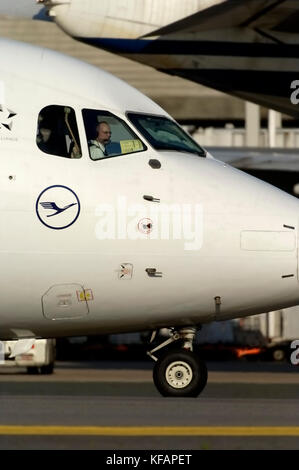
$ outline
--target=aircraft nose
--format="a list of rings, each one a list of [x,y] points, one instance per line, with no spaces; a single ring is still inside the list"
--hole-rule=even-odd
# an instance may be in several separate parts
[[[192,190],[194,198],[202,208],[203,231],[201,248],[193,252],[194,272],[202,276],[200,282],[202,286],[211,285],[211,301],[214,308],[215,298],[219,296],[221,304],[216,309],[215,320],[238,317],[265,312],[299,304],[298,261],[298,249],[299,205],[298,199],[260,180],[220,162],[199,160],[194,162],[194,169],[190,165],[188,177],[186,160],[181,166],[179,174],[188,184],[188,194],[176,186],[176,198],[179,194],[186,199]],[[199,290],[197,276],[195,289]],[[195,165],[200,168],[196,171]]]
[[[299,202],[296,198],[264,182],[243,174],[238,173],[240,180],[235,188],[227,191],[235,194],[231,200],[231,208],[227,210],[231,214],[230,224],[236,224],[235,242],[239,244],[239,257],[238,266],[235,272],[239,277],[237,284],[250,304],[250,294],[254,300],[252,308],[258,310],[257,313],[272,310],[298,304],[299,300],[298,267],[298,248]],[[228,248],[230,243],[228,231],[226,240]],[[234,262],[228,259],[228,265],[233,266]],[[228,250],[228,256],[234,252]],[[233,169],[231,175],[236,175]],[[234,277],[234,269],[232,273]]]

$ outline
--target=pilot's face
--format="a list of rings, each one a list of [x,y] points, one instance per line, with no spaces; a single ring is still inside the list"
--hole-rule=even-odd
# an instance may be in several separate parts
[[[111,131],[109,126],[106,124],[103,123],[99,126],[98,131],[98,141],[103,144],[106,145],[110,142],[111,135]]]
[[[42,137],[43,142],[46,143],[49,139],[51,135],[51,130],[46,128],[40,128],[40,133]]]

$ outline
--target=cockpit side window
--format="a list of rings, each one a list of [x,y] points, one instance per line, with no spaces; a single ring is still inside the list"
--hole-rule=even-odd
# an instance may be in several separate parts
[[[111,113],[106,111],[83,109],[82,111],[88,145],[89,148],[90,158],[95,161],[118,156],[139,152],[146,150],[146,147],[143,143],[124,121]]]
[[[73,109],[67,106],[50,105],[42,109],[38,117],[38,124],[36,141],[37,145],[42,152],[53,155],[69,158],[81,158],[82,154],[81,149],[78,130],[75,113]]]
[[[128,112],[127,115],[130,121],[153,147],[158,150],[171,150],[181,152],[193,153],[204,158],[206,155],[204,149],[199,146],[176,122],[164,116],[133,113]]]

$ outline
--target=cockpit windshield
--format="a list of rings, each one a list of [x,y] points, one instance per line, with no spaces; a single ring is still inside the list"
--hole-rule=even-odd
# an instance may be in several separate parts
[[[138,137],[123,120],[107,111],[94,110],[90,109],[83,109],[82,113],[83,117],[88,144],[90,157],[93,160],[98,160],[139,152],[146,150],[146,147]]]
[[[178,125],[173,121],[163,116],[132,113],[127,113],[127,115],[130,120],[139,131],[156,150],[173,150],[183,152],[187,152],[196,154],[202,157],[205,157],[205,151]]]

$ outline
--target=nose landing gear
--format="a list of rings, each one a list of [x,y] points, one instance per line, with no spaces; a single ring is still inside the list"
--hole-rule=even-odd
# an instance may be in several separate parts
[[[174,397],[197,397],[202,391],[206,385],[208,376],[206,366],[192,350],[193,341],[196,333],[196,328],[192,327],[186,327],[172,332],[171,337],[155,348],[147,353],[149,356],[156,361],[153,373],[153,379],[156,387],[163,396]],[[183,340],[182,347],[165,353],[159,359],[152,354],[179,339]]]

